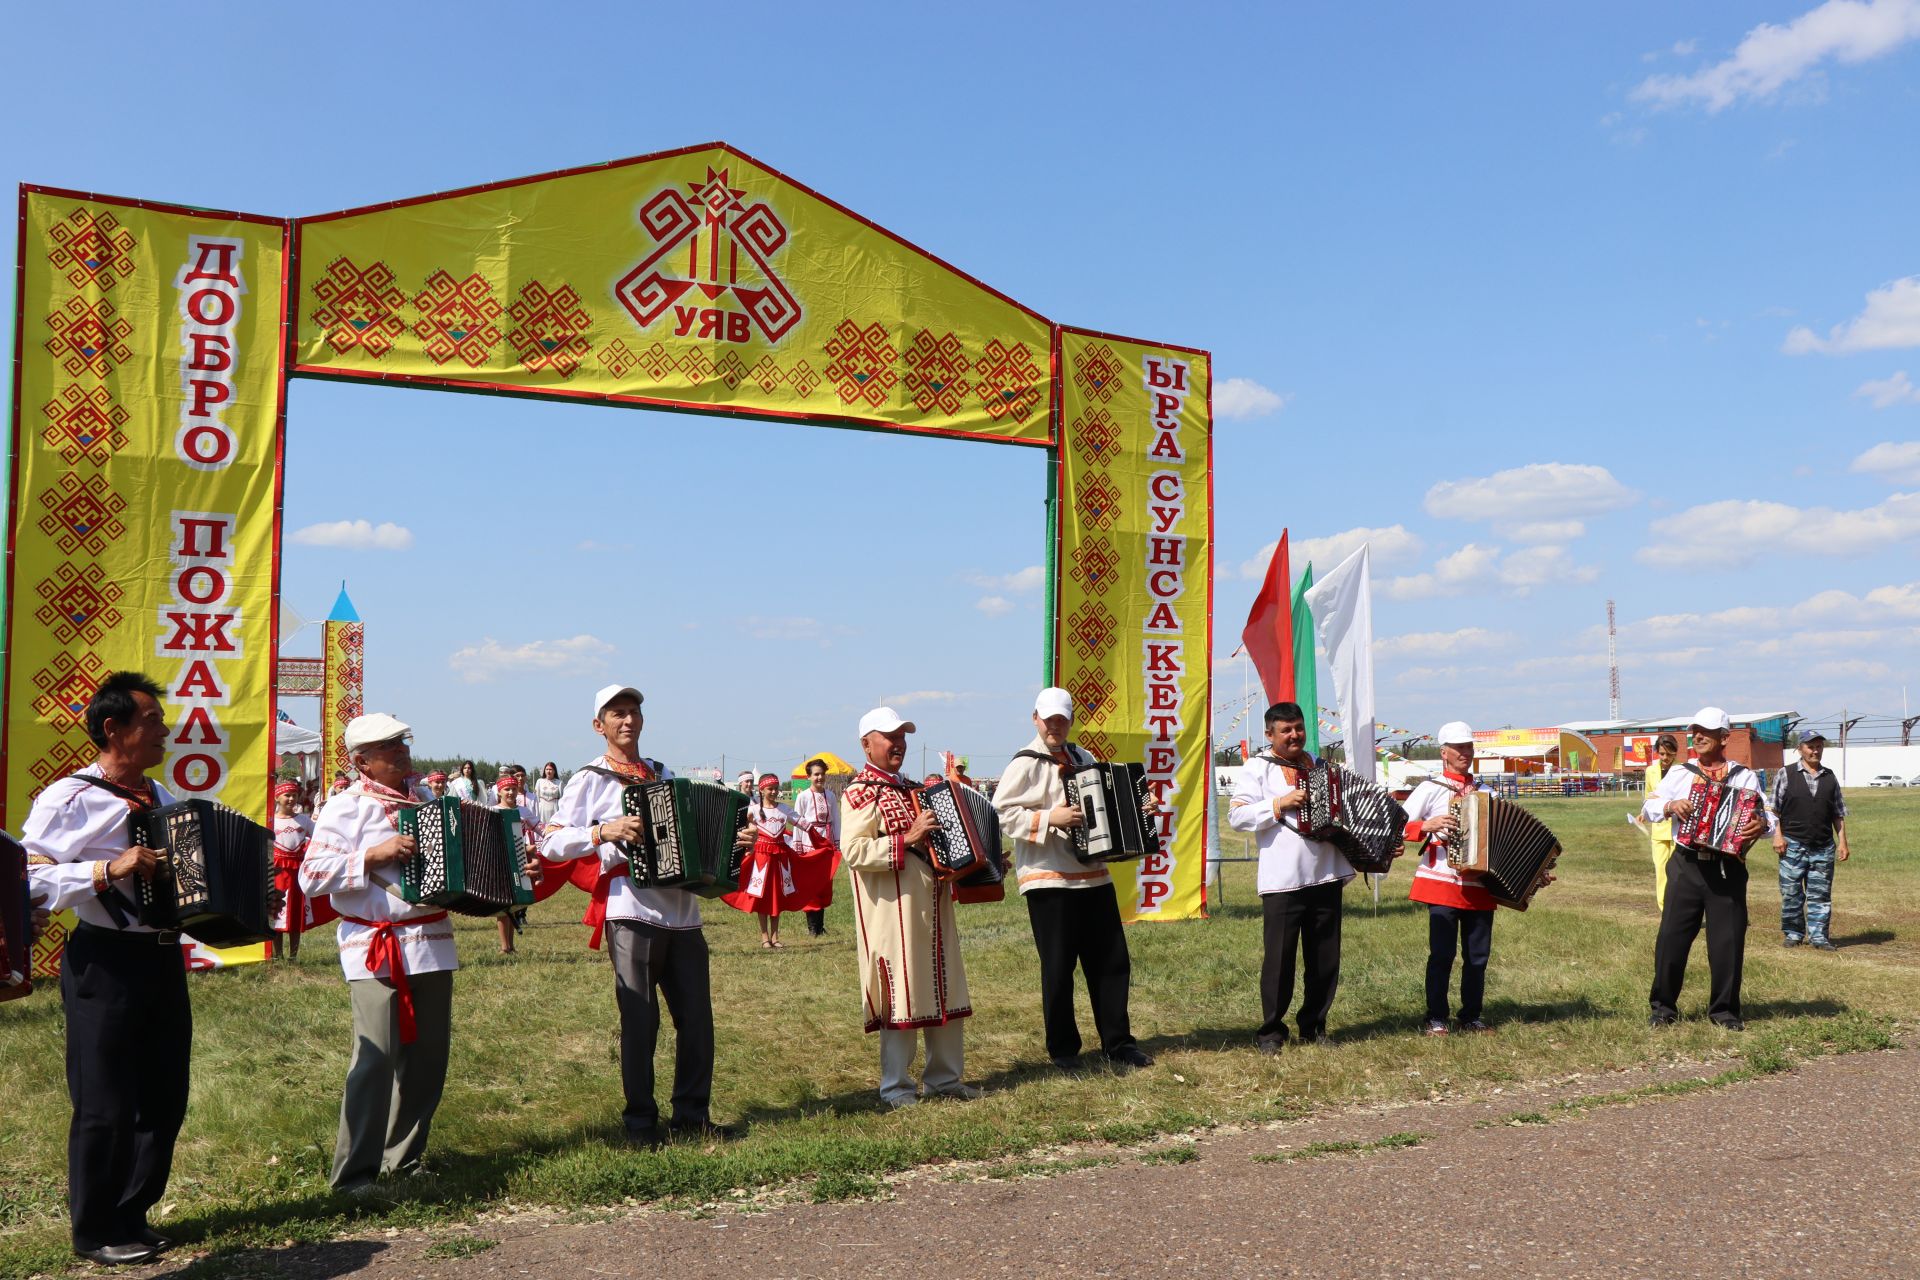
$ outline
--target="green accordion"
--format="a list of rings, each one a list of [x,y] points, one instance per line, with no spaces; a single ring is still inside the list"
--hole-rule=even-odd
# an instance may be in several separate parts
[[[743,854],[735,847],[735,837],[745,822],[747,797],[731,788],[687,779],[676,778],[623,786],[621,794],[623,815],[640,817],[645,825],[642,841],[618,844],[628,858],[630,878],[638,886],[681,888],[706,897],[716,897],[735,888]]]
[[[526,852],[520,833],[520,812],[515,808],[492,808],[447,796],[399,811],[398,834],[415,839],[415,852],[401,867],[401,896],[410,903],[430,905],[463,915],[487,916],[534,902],[533,884],[523,869]]]

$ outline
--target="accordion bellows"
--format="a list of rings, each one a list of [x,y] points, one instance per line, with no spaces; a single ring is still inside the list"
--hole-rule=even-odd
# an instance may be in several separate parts
[[[268,829],[235,810],[205,799],[192,799],[131,814],[129,829],[132,842],[159,852],[162,863],[150,880],[136,878],[133,882],[140,923],[162,930],[178,930],[209,946],[228,947],[267,941],[273,937],[266,904],[271,877],[272,834]]]
[[[0,1002],[31,994],[31,972],[32,911],[25,848],[0,832]]]
[[[1761,800],[1760,792],[1731,787],[1703,779],[1693,783],[1688,794],[1693,812],[1686,818],[1673,820],[1672,835],[1677,844],[1736,857],[1743,856],[1743,844],[1739,834],[1759,809]]]
[[[1299,832],[1305,838],[1332,843],[1358,873],[1386,874],[1395,858],[1403,853],[1407,813],[1386,788],[1361,778],[1339,764],[1318,761],[1302,775],[1301,784],[1306,789],[1306,800],[1296,812]]]
[[[410,903],[432,905],[457,914],[486,916],[533,902],[532,883],[523,868],[524,854],[518,809],[488,807],[448,796],[399,811],[397,826],[399,834],[415,838],[415,853],[401,865],[401,896]]]
[[[1097,762],[1070,768],[1065,775],[1066,802],[1080,809],[1084,824],[1069,833],[1076,856],[1084,863],[1105,863],[1137,859],[1162,852],[1158,830],[1142,811],[1148,793],[1144,765]]]
[[[1477,873],[1477,882],[1501,905],[1525,911],[1535,893],[1544,885],[1561,852],[1561,846],[1543,822],[1517,804],[1479,791],[1454,796],[1448,805],[1457,829],[1448,837],[1447,862],[1461,873]]]
[[[675,778],[622,786],[622,815],[640,817],[645,825],[642,841],[617,843],[628,859],[629,877],[634,885],[656,888],[682,888],[704,897],[716,897],[736,887],[746,851],[736,847],[736,834],[746,823],[747,797],[733,788],[688,779]]]
[[[962,901],[989,900],[992,890],[1003,883],[1006,870],[998,817],[985,795],[970,787],[943,781],[916,792],[920,806],[932,814],[938,824],[930,840],[933,864],[945,872],[973,868],[955,881],[956,897]]]

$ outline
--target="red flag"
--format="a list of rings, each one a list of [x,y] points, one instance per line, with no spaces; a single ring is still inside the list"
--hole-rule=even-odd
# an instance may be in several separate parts
[[[1262,587],[1251,608],[1242,635],[1243,644],[1260,676],[1263,689],[1270,703],[1293,700],[1295,696],[1295,669],[1287,530],[1283,530]]]

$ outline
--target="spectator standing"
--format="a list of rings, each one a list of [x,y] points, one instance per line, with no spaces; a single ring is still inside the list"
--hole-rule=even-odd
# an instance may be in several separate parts
[[[1779,769],[1772,787],[1772,805],[1778,824],[1773,835],[1773,846],[1779,857],[1779,877],[1784,945],[1791,948],[1805,943],[1818,950],[1837,950],[1830,938],[1831,893],[1836,860],[1845,861],[1850,855],[1845,829],[1846,806],[1836,775],[1821,764],[1826,738],[1816,733],[1804,736],[1799,746],[1799,761]]]
[[[479,778],[473,760],[466,760],[461,763],[458,775],[450,780],[448,787],[448,793],[463,801],[484,805],[489,802],[485,785]]]
[[[1642,821],[1650,836],[1657,907],[1664,908],[1668,861],[1674,850],[1670,819],[1663,819]],[[1644,783],[1645,793],[1651,795],[1664,775],[1674,767],[1678,754],[1678,742],[1674,735],[1662,733],[1655,741],[1655,761],[1646,770]]]
[[[552,820],[564,789],[555,762],[549,761],[543,765],[540,778],[533,784],[532,791],[537,818],[542,828]]]

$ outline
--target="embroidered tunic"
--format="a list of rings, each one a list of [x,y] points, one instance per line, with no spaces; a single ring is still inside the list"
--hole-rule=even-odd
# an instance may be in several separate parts
[[[1007,766],[994,793],[993,804],[1004,831],[1013,837],[1017,886],[1022,895],[1034,889],[1082,889],[1112,884],[1112,877],[1105,863],[1083,864],[1073,850],[1068,830],[1052,828],[1048,815],[1053,808],[1066,803],[1066,791],[1059,765],[1018,755]],[[1088,763],[1093,757],[1069,743],[1059,763]],[[1037,736],[1024,750],[1051,755],[1042,736]]]
[[[300,886],[308,896],[328,895],[341,917],[337,932],[342,970],[348,981],[392,976],[390,963],[379,957],[394,943],[407,974],[454,970],[459,968],[452,926],[444,910],[425,904],[410,904],[400,895],[400,869],[394,864],[368,872],[365,853],[396,834],[397,814],[410,797],[364,780],[330,798],[321,810],[299,872]],[[377,956],[371,969],[368,962],[370,945]]]
[[[846,789],[841,809],[842,854],[851,872],[866,1031],[903,1030],[940,1025],[972,1014],[960,948],[951,883],[939,880],[926,860],[906,846],[902,837],[915,818],[909,792],[919,787],[868,764]]]
[[[594,847],[591,831],[596,824],[620,818],[623,783],[594,771],[594,766],[619,773],[632,772],[635,781],[672,778],[671,771],[657,762],[647,762],[643,771],[613,762],[603,754],[570,775],[556,815],[543,832],[539,853],[550,862],[589,860],[598,868],[605,890],[602,919],[596,920],[591,910],[587,922],[596,929],[592,945],[599,946],[599,925],[605,920],[630,920],[669,929],[696,929],[702,925],[699,898],[687,889],[635,887],[627,873],[627,858],[610,839]]]
[[[118,857],[131,847],[129,828],[130,802],[113,792],[80,780],[84,777],[104,778],[96,763],[47,786],[34,801],[20,838],[29,855],[30,893],[47,898],[44,905],[52,911],[72,908],[82,922],[109,929],[122,927],[94,892],[92,863]],[[117,895],[129,932],[155,932],[137,921],[137,904],[130,881],[114,882],[108,892]],[[173,804],[176,798],[157,782],[151,784],[156,805]]]

